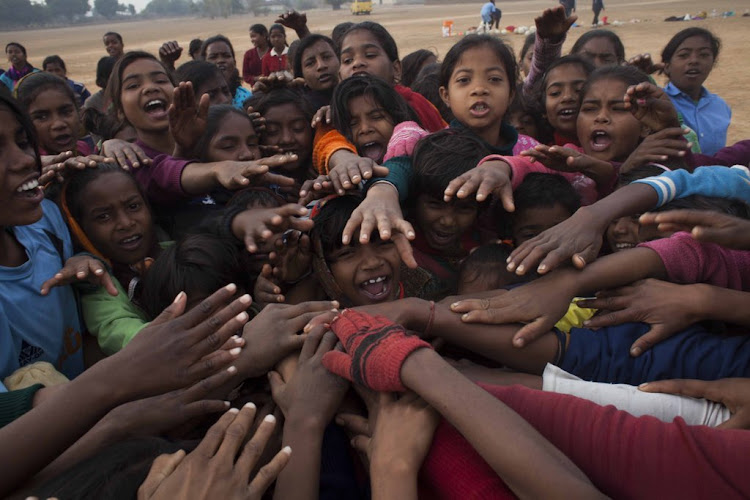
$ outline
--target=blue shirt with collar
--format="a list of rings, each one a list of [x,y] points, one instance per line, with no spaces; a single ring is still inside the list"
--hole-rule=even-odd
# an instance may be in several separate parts
[[[685,125],[694,130],[697,135],[702,153],[708,155],[713,155],[726,145],[727,132],[731,119],[731,108],[722,98],[715,94],[709,92],[703,86],[700,98],[697,103],[688,95],[669,82],[664,89],[669,96],[678,112],[682,115]]]

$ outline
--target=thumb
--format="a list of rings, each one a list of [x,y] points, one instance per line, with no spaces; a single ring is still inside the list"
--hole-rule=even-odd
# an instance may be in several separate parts
[[[389,174],[389,170],[387,167],[379,165],[375,165],[373,168],[373,177],[384,177],[388,175]]]
[[[137,495],[138,500],[146,500],[152,497],[156,492],[161,484],[167,477],[173,473],[176,468],[182,461],[186,455],[185,450],[179,450],[172,454],[163,454],[154,459],[152,465],[146,478],[138,490]]]
[[[186,296],[185,292],[180,292],[176,297],[171,305],[162,311],[150,324],[153,325],[160,325],[180,316],[184,313],[186,305]]]
[[[329,351],[323,355],[322,363],[330,372],[335,374],[350,381],[352,381],[351,371],[352,359],[348,354],[338,351]]]
[[[669,333],[663,325],[654,325],[643,335],[636,340],[632,345],[630,349],[630,355],[633,357],[638,357],[644,352],[648,350],[656,344],[668,337]]]
[[[357,435],[351,441],[352,446],[355,450],[368,456],[368,452],[371,438],[365,435]]]
[[[272,397],[274,401],[278,401],[286,385],[283,379],[279,373],[275,371],[269,371],[268,374],[269,383]]]

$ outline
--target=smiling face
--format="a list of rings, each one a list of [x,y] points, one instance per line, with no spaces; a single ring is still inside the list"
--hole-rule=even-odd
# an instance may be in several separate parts
[[[357,75],[366,74],[376,76],[393,85],[401,77],[401,66],[400,61],[391,61],[376,37],[368,30],[360,29],[349,33],[341,40],[341,63],[339,72],[341,80]]]
[[[302,71],[305,82],[310,89],[320,91],[331,89],[338,83],[338,75],[340,64],[338,59],[333,49],[327,42],[321,40],[308,47],[301,55],[302,67]]]
[[[195,93],[198,98],[204,94],[208,94],[209,96],[211,106],[222,104],[231,104],[232,100],[232,96],[223,74],[216,74],[215,76],[206,80],[200,87],[196,88]]]
[[[103,39],[105,49],[109,55],[118,59],[124,54],[124,44],[120,41],[118,37],[114,35],[106,35]]]
[[[164,132],[169,127],[167,110],[172,101],[174,87],[162,65],[157,61],[149,59],[138,59],[127,66],[122,73],[122,89],[120,98],[123,112],[127,120],[137,131],[152,132]]]
[[[595,81],[589,88],[587,93],[583,96],[577,122],[577,129],[579,141],[586,154],[598,159],[606,161],[624,161],[638,145],[642,130],[641,124],[624,105],[623,99],[627,86],[624,82],[616,79],[605,78]]]
[[[416,200],[415,213],[415,221],[426,241],[431,248],[442,253],[447,256],[460,255],[463,251],[461,244],[461,236],[475,224],[478,213],[477,201],[470,199],[458,199],[449,203],[428,194],[420,194]]]
[[[260,158],[260,152],[258,144],[258,138],[250,121],[249,117],[240,115],[230,111],[222,118],[220,126],[209,143],[206,161],[215,162],[227,160],[234,161],[248,161]]]
[[[377,103],[369,96],[362,95],[349,99],[348,106],[351,119],[350,126],[352,141],[361,156],[370,158],[380,164],[383,159],[395,125],[390,115]]]
[[[261,50],[265,50],[268,46],[268,41],[267,37],[251,30],[249,33],[251,42],[253,46]]]
[[[28,135],[15,115],[8,107],[0,102],[0,204],[4,208],[0,213],[0,227],[30,225],[41,219],[42,215],[41,203],[44,198],[44,194],[38,182],[40,174],[33,149],[29,141]]]
[[[307,164],[312,152],[313,133],[310,125],[310,121],[294,102],[284,104],[272,107],[265,112],[266,128],[261,141],[265,145],[275,145],[279,147],[282,153],[292,152],[298,155],[298,160],[293,163],[288,163],[276,169],[282,172],[289,172],[295,170]]]
[[[39,145],[48,154],[57,154],[67,151],[75,151],[80,123],[78,111],[74,103],[64,91],[54,88],[49,88],[40,92],[38,96],[29,104],[28,109],[29,114],[36,129]]]
[[[638,220],[639,216],[634,216],[630,217],[624,217],[613,220],[609,225],[606,232],[607,241],[611,250],[615,252],[633,248],[640,243],[639,232],[640,226]]]
[[[236,63],[230,47],[226,42],[221,41],[217,41],[210,44],[206,49],[205,60],[217,66],[222,72],[226,81],[231,81],[234,75],[236,68]]]
[[[392,301],[398,298],[400,290],[400,273],[401,259],[395,244],[391,241],[383,241],[373,235],[370,243],[362,245],[357,243],[341,247],[329,253],[327,258],[332,275],[337,284],[345,296],[351,301],[354,306],[362,306]],[[358,241],[360,235],[356,234],[352,241]]]
[[[441,97],[456,119],[488,143],[496,146],[501,145],[500,131],[502,119],[506,112],[512,97],[510,89],[509,79],[502,61],[489,46],[483,45],[466,50],[459,59],[451,75],[448,86],[440,88]]]
[[[694,36],[687,39],[679,45],[671,59],[665,66],[665,72],[673,84],[682,91],[694,98],[699,97],[703,84],[708,77],[715,61],[710,41],[702,36]]]
[[[618,61],[617,53],[614,45],[612,41],[605,37],[594,37],[583,45],[577,54],[591,62],[595,68],[606,66],[617,65]]]
[[[563,64],[552,69],[547,76],[545,90],[545,116],[552,127],[561,135],[568,138],[575,138],[580,94],[581,89],[586,80],[587,76],[580,64]]]
[[[140,261],[148,256],[155,243],[155,234],[150,211],[139,191],[133,178],[123,172],[107,172],[92,181],[81,191],[80,196],[86,201],[80,221],[81,227],[93,245],[106,257],[114,262],[130,265]]]
[[[27,58],[22,49],[16,45],[9,45],[6,49],[6,53],[8,61],[11,65],[18,69],[24,68],[27,64]]]

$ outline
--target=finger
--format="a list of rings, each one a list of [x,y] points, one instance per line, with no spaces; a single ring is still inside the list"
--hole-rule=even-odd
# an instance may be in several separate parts
[[[418,264],[414,256],[413,248],[411,243],[403,233],[397,232],[392,239],[401,257],[403,263],[408,267],[412,269],[417,269]]]
[[[652,325],[651,329],[636,340],[631,347],[630,354],[633,357],[639,357],[641,354],[660,342],[671,336],[674,332],[670,332],[663,324]]]
[[[236,464],[236,468],[244,477],[248,477],[260,458],[266,445],[272,434],[276,424],[276,417],[271,414],[265,416],[252,438],[245,445]]]
[[[105,272],[100,278],[100,285],[106,290],[109,295],[114,296],[118,296],[119,292],[111,277],[109,273]]]
[[[138,490],[138,498],[151,498],[156,492],[158,488],[164,480],[173,473],[176,468],[186,456],[185,450],[179,450],[171,454],[163,454],[158,456],[153,462],[146,478]]]
[[[308,360],[314,356],[320,345],[325,333],[329,330],[326,326],[320,325],[309,332],[300,352],[299,361],[300,363]]]
[[[236,285],[230,284],[214,293],[185,315],[182,323],[187,326],[193,327],[187,334],[186,339],[194,345],[205,342],[210,335],[215,335],[222,326],[232,322],[240,313],[245,311],[252,304],[249,295],[244,295],[235,300],[231,301],[233,295],[237,289]],[[213,343],[218,339],[208,339],[214,350],[223,344],[226,339]],[[211,317],[216,310],[220,310],[217,314]]]
[[[459,187],[456,193],[456,197],[460,199],[466,198],[473,193],[475,193],[479,185],[479,179],[481,179],[481,176],[468,175],[464,180],[463,184]]]
[[[346,224],[342,233],[342,244],[347,245],[349,244],[357,228],[362,226],[364,217],[358,210],[355,210],[350,217]]]
[[[184,403],[196,402],[204,399],[230,380],[234,375],[230,370],[222,370],[214,374],[197,382],[181,393],[180,400]],[[239,347],[233,347],[234,350]],[[221,408],[215,411],[221,411]],[[223,408],[224,411],[229,408]]]
[[[637,321],[637,317],[633,310],[626,309],[625,310],[617,311],[604,314],[599,314],[584,322],[584,325],[588,328],[598,328],[608,326],[618,325],[629,322]],[[605,308],[596,306],[595,304],[587,304],[585,307],[605,310]],[[597,299],[589,302],[595,303],[601,300]],[[601,302],[604,302],[608,299],[602,299]],[[581,305],[581,301],[577,304]]]
[[[372,169],[371,173],[371,177],[384,177],[388,175],[389,174],[389,170],[387,167],[375,164]],[[364,172],[363,175],[366,179],[370,178],[366,176],[366,172]]]
[[[214,456],[224,440],[225,433],[230,424],[234,421],[236,416],[239,414],[239,410],[235,408],[231,408],[221,416],[217,422],[208,430],[203,438],[194,451],[196,453],[210,460]]]
[[[554,325],[556,320],[553,320],[548,317],[543,316],[525,325],[514,335],[513,342],[514,347],[521,348],[532,342],[551,330]]]
[[[232,423],[226,429],[223,440],[216,454],[216,457],[222,459],[231,464],[235,459],[246,437],[251,429],[256,412],[256,406],[252,403],[247,403],[242,407]]]
[[[140,165],[140,161],[139,163],[138,157],[133,150],[129,148],[125,148],[124,153],[126,157],[128,162],[133,168],[138,168]]]
[[[377,226],[378,232],[381,240],[389,240],[391,236],[392,226],[392,221],[388,214],[383,213],[379,213],[375,215]],[[360,243],[366,243],[369,239],[370,233],[363,230],[360,234]]]
[[[361,173],[359,164],[355,164],[347,167],[347,172],[349,184],[347,187],[351,187],[351,184],[357,185],[361,182],[363,175],[366,179],[370,177],[372,173],[371,169],[367,166],[362,167],[363,171]],[[365,177],[365,171],[368,174]]]
[[[370,446],[371,438],[365,435],[358,435],[351,439],[351,444],[354,449],[361,453],[367,455]]]
[[[689,379],[673,379],[650,382],[642,384],[638,387],[640,391],[655,393],[665,393],[697,398],[703,398],[719,403],[723,403],[722,391],[716,387],[715,381],[705,381]]]
[[[499,197],[501,201],[503,208],[508,212],[514,212],[515,208],[514,204],[513,193],[512,187],[510,183],[506,182],[499,189]]]
[[[337,194],[342,195],[345,193],[344,189],[345,187],[343,181],[339,176],[338,171],[334,170],[329,173],[329,175],[333,189]]]
[[[370,436],[371,432],[368,419],[362,416],[348,413],[342,413],[336,416],[335,421],[338,425],[345,428],[350,434],[359,435]]]
[[[272,483],[275,481],[289,461],[292,451],[291,447],[285,445],[274,457],[271,461],[260,469],[249,485],[248,498],[261,498]]]

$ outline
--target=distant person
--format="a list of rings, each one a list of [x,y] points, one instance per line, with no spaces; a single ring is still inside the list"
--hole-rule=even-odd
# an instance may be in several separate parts
[[[64,61],[59,55],[54,55],[44,58],[42,70],[56,75],[65,80],[74,92],[79,107],[83,106],[84,102],[92,95],[90,93],[83,83],[77,82],[72,80],[67,77],[67,69]]]
[[[564,8],[566,17],[570,17],[571,14],[576,11],[576,4],[575,0],[559,0],[559,2]]]
[[[262,24],[255,24],[249,27],[250,39],[253,47],[245,52],[243,60],[243,65],[242,76],[244,81],[251,85],[253,84],[256,78],[262,75],[262,59],[270,49],[269,35],[266,27]]]
[[[499,22],[501,18],[502,14],[500,10],[495,6],[495,0],[490,0],[482,6],[480,13],[482,19],[482,23],[492,30],[492,28],[494,23],[495,29],[499,29]]]
[[[222,35],[216,35],[205,40],[201,49],[201,56],[205,61],[215,65],[222,71],[226,82],[232,95],[232,105],[241,110],[245,109],[244,103],[253,93],[242,86],[242,80],[236,66],[235,53],[232,45],[228,38]]]
[[[89,97],[84,103],[84,108],[93,108],[103,113],[105,112],[108,105],[105,99],[105,91],[111,73],[116,62],[115,58],[111,56],[107,56],[100,58],[97,64],[96,75],[96,84],[101,89]]]
[[[6,45],[5,50],[10,65],[7,71],[0,76],[0,81],[8,87],[12,91],[19,80],[28,74],[40,71],[28,63],[26,50],[24,46],[16,42],[11,42]]]
[[[432,51],[425,49],[420,49],[407,55],[402,60],[402,71],[401,84],[407,87],[411,88],[422,68],[427,65],[437,62],[437,56]]]
[[[263,76],[268,76],[274,73],[281,72],[288,70],[288,63],[287,59],[289,50],[286,39],[286,33],[284,27],[280,24],[273,24],[269,30],[269,41],[271,45],[271,49],[262,59],[261,63]]]
[[[599,22],[599,16],[601,11],[605,10],[604,4],[603,0],[592,0],[592,10],[594,13],[594,17],[592,23],[593,26],[597,26]]]
[[[200,53],[203,42],[200,38],[196,38],[191,40],[189,44],[189,52],[188,50],[189,55],[192,60],[202,60]]]
[[[124,44],[122,36],[118,33],[114,32],[107,32],[103,37],[104,46],[108,54],[113,57],[117,60],[124,54]]]

